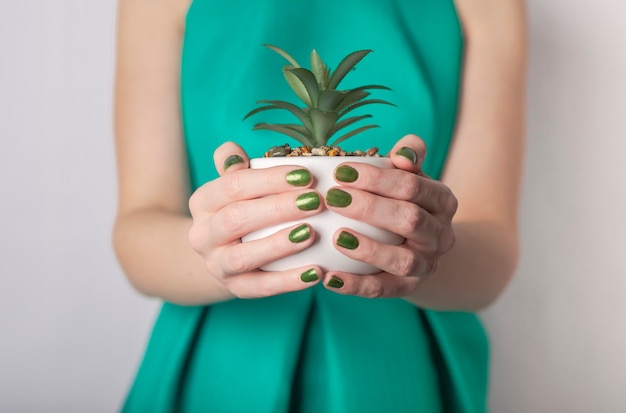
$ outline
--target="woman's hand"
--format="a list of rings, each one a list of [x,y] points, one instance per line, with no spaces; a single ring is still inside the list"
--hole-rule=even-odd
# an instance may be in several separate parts
[[[219,147],[214,154],[215,164],[221,176],[199,188],[190,198],[189,205],[193,220],[193,225],[189,233],[191,247],[202,256],[210,273],[222,283],[238,298],[250,298],[265,297],[307,288],[317,283],[323,271],[317,266],[302,267],[280,272],[268,272],[257,270],[263,265],[305,249],[313,243],[315,236],[313,228],[305,223],[307,218],[320,212],[324,206],[320,195],[309,188],[312,182],[310,171],[296,166],[283,166],[257,170],[249,169],[249,160],[243,149],[233,143],[228,142]],[[259,240],[242,243],[241,237],[254,231],[286,221],[300,221],[301,223]]]
[[[426,151],[424,142],[415,135],[407,135],[397,142],[389,155],[396,169],[382,169],[367,164],[346,162],[337,168],[334,179],[342,186],[331,189],[326,196],[326,206],[339,214],[394,232],[406,238],[402,245],[383,244],[347,228],[339,229],[335,234],[336,248],[347,256],[370,264],[381,269],[380,273],[369,275],[358,275],[333,271],[328,272],[325,277],[325,285],[337,293],[369,297],[401,297],[409,295],[415,290],[422,279],[436,270],[440,256],[451,250],[455,242],[452,220],[457,208],[457,199],[447,186],[424,175],[420,168]]]

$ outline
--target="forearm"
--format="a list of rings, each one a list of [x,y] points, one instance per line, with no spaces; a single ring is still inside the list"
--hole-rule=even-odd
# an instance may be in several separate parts
[[[232,294],[208,272],[201,256],[191,249],[188,242],[188,232],[191,225],[191,217],[157,210],[142,210],[120,216],[115,225],[113,238],[116,255],[130,283],[140,292],[148,296],[161,298],[166,301],[184,305],[204,305],[227,300],[233,298]]]
[[[491,304],[501,293],[513,275],[518,259],[518,243],[515,231],[498,224],[489,222],[456,222],[454,226],[457,241],[454,248],[447,254],[441,257],[437,271],[426,278],[411,295],[404,298],[420,307],[441,310],[477,311]]]

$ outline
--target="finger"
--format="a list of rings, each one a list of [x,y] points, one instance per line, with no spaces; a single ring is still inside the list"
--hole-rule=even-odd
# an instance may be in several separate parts
[[[277,232],[267,237],[253,241],[237,242],[223,248],[219,258],[219,263],[222,275],[229,276],[249,272],[277,260],[304,250],[313,244],[315,237],[315,233],[309,224],[304,223],[295,225]]]
[[[233,142],[225,142],[216,149],[213,156],[215,165],[219,175],[222,176],[227,171],[231,172],[238,170],[249,168],[249,158],[243,148]]]
[[[225,206],[208,218],[208,225],[207,234],[211,239],[212,245],[222,245],[257,230],[290,221],[299,221],[318,213],[322,210],[321,196],[316,191],[306,190],[288,192],[257,199],[234,202]]]
[[[228,169],[228,173],[218,179],[208,182],[198,189],[190,198],[189,207],[192,214],[196,211],[217,211],[236,201],[253,199],[295,190],[310,187],[313,181],[312,175],[307,169],[297,166],[279,166],[261,169],[242,169],[235,171],[230,171],[234,168],[241,168],[240,164],[234,164]]]
[[[437,237],[442,230],[443,224],[424,209],[414,203],[387,198],[372,194],[368,192],[350,188],[331,188],[326,195],[325,202],[328,208],[342,215],[395,233],[418,242],[428,243],[429,238]]]
[[[422,279],[415,277],[399,277],[383,272],[377,274],[367,275],[358,275],[341,272],[328,272],[324,277],[324,287],[338,294],[358,296],[366,298],[387,298],[404,297],[410,295],[417,287],[420,283]]]
[[[400,169],[418,174],[422,174],[422,165],[426,155],[426,143],[420,138],[413,134],[409,134],[400,139],[392,148],[389,154],[389,156],[395,166]]]
[[[334,234],[335,248],[343,254],[356,260],[364,262],[395,276],[405,277],[418,276],[424,276],[434,272],[437,266],[437,245],[427,246],[406,242],[400,245],[393,245],[381,243],[355,231],[343,227]]]
[[[234,295],[241,299],[264,298],[290,292],[303,290],[317,284],[322,277],[322,270],[317,266],[300,267],[290,270],[278,272],[272,272],[256,271],[238,275],[226,280],[225,284]]]
[[[407,201],[418,205],[430,213],[451,218],[456,211],[458,201],[449,188],[440,182],[399,169],[386,169],[363,163],[343,163],[336,168],[334,173],[335,181],[346,187],[359,189],[388,198]]]

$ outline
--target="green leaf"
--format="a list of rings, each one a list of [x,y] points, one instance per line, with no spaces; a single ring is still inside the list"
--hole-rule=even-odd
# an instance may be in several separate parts
[[[336,90],[332,89],[324,90],[320,93],[318,103],[318,108],[323,111],[337,111],[338,106],[344,99],[346,95],[346,92]]]
[[[308,106],[317,107],[318,100],[319,94],[319,87],[316,79],[314,74],[310,71],[306,69],[302,68],[292,68],[287,71],[292,74],[301,82],[305,89],[308,96],[308,100],[312,103]],[[303,100],[303,102],[307,103],[307,100]]]
[[[308,93],[305,85],[291,70],[298,70],[292,66],[284,66],[283,71],[284,76],[290,87],[293,91],[300,99],[306,106],[312,107],[313,103]]]
[[[339,122],[337,122],[329,132],[329,136],[332,136],[340,130],[353,124],[361,120],[372,117],[372,115],[367,114],[365,115],[357,116],[345,119]]]
[[[351,90],[346,93],[345,94],[344,98],[336,108],[335,110],[339,112],[351,105],[355,103],[364,99],[370,95],[370,93],[362,90]]]
[[[267,110],[276,109],[281,109],[277,106],[273,105],[267,105],[269,106],[265,106],[259,107],[249,112],[244,116],[243,120],[245,120],[250,117],[256,114],[257,113]]]
[[[334,72],[331,76],[328,86],[329,89],[337,89],[337,87],[350,70],[352,70],[356,64],[372,50],[360,50],[352,53],[345,57],[340,63]]]
[[[393,106],[397,106],[395,104],[379,99],[368,99],[370,100],[366,100],[360,101],[351,105],[347,107],[339,113],[339,118],[343,117],[345,115],[353,110],[368,104],[384,104]]]
[[[294,127],[298,127],[301,125],[287,125],[275,124],[259,123],[252,128],[255,130],[268,130],[276,132],[290,137],[294,139],[304,145],[311,145],[311,139],[309,138]]]
[[[272,45],[266,44],[262,44],[266,47],[267,47],[280,55],[286,59],[292,66],[297,68],[301,67],[295,59],[282,49],[278,47]]]
[[[277,108],[286,110],[290,112],[300,120],[300,121],[306,128],[311,129],[312,127],[310,119],[308,115],[299,107],[291,103],[277,100],[262,100],[257,103],[267,104],[271,106],[270,108]],[[255,112],[254,110],[250,113]]]
[[[309,113],[313,126],[313,132],[314,146],[318,146],[325,145],[330,137],[329,132],[335,124],[337,120],[337,114],[334,112],[325,112],[313,107],[309,112]]]
[[[336,109],[338,112],[353,104],[369,96],[371,94],[367,90],[371,89],[392,90],[384,86],[374,85],[368,85],[352,89],[346,92],[346,96]]]
[[[328,85],[329,77],[329,70],[322,60],[318,53],[314,49],[310,56],[311,70],[314,75],[321,90],[326,90]]]
[[[335,140],[332,144],[332,146],[335,146],[344,141],[352,137],[357,134],[370,129],[380,127],[377,125],[367,125],[354,130],[346,134]]]

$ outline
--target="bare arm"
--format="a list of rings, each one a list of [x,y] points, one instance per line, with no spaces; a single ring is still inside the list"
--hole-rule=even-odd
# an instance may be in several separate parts
[[[179,69],[184,28],[183,23],[189,0],[122,0],[120,5],[118,58],[115,101],[116,141],[119,177],[119,206],[114,231],[114,245],[119,260],[132,285],[141,293],[184,305],[203,305],[235,298],[256,298],[309,288],[320,281],[321,268],[311,266],[276,272],[258,270],[262,265],[310,247],[315,239],[315,230],[307,226],[307,236],[292,238],[289,228],[257,241],[242,243],[240,237],[255,230],[286,221],[303,220],[322,211],[319,195],[310,189],[312,178],[307,183],[290,180],[294,167],[287,166],[250,171],[246,153],[234,143],[225,143],[214,152],[214,159],[220,177],[206,183],[190,194],[181,123]],[[309,199],[318,198],[317,208],[303,208],[297,199],[305,194]],[[231,165],[229,161],[234,155],[240,162]]]
[[[518,260],[518,203],[523,159],[526,52],[525,10],[522,0],[500,1],[456,0],[466,36],[466,50],[462,92],[457,131],[442,181],[451,188],[459,202],[453,225],[456,235],[456,247],[441,258],[438,270],[424,281],[408,299],[413,302],[430,308],[476,310],[490,304],[502,291],[512,276]]]
[[[426,151],[424,142],[415,135],[408,135],[399,140],[389,154],[396,168],[384,170],[351,164],[357,170],[359,178],[353,182],[341,182],[342,188],[352,196],[352,203],[347,207],[331,207],[336,212],[398,233],[405,238],[404,244],[397,246],[381,243],[347,229],[357,240],[353,249],[337,247],[343,254],[369,263],[381,269],[381,274],[362,275],[334,272],[326,273],[325,284],[339,293],[369,297],[403,297],[417,306],[442,310],[478,310],[488,305],[500,294],[512,275],[518,259],[517,215],[523,147],[523,120],[525,61],[525,19],[522,0],[458,0],[457,4],[466,34],[466,44],[458,126],[442,182],[434,181],[423,175],[420,167]]]
[[[119,202],[113,237],[116,254],[129,280],[136,289],[144,294],[183,304],[202,304],[224,300],[233,296],[208,272],[202,258],[189,247],[188,233],[192,223],[188,210],[189,187],[180,116],[179,70],[184,16],[187,6],[186,1],[172,0],[158,2],[143,0],[121,0],[119,8],[118,47],[115,98],[115,129],[119,182]]]

